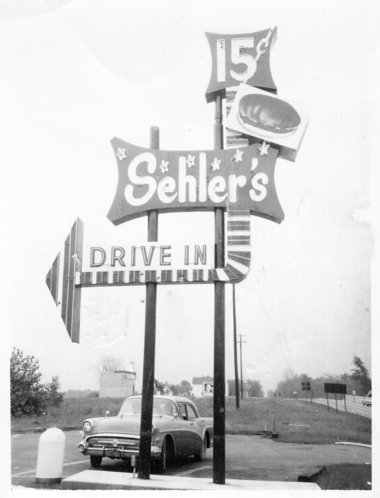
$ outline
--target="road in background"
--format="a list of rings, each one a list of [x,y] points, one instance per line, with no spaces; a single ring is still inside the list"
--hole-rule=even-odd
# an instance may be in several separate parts
[[[368,418],[372,418],[372,412],[371,407],[365,406],[361,403],[364,398],[365,397],[348,395],[346,397],[346,410],[351,413],[360,415]],[[329,395],[329,402],[328,400],[330,410],[336,410],[336,403],[334,395]],[[337,407],[338,411],[345,411],[345,407],[344,400],[337,399]],[[312,400],[314,403],[322,404],[327,406],[327,398],[317,398]]]

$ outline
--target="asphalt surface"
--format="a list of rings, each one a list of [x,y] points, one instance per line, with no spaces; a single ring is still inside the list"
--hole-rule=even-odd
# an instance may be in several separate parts
[[[334,464],[347,463],[362,463],[371,464],[371,448],[354,445],[321,445],[282,443],[258,436],[244,436],[226,435],[226,479],[240,479],[282,481],[297,481],[298,477],[313,468]],[[36,484],[35,479],[39,438],[42,434],[32,433],[12,434],[11,439],[11,482],[13,487],[22,486],[44,488],[61,489],[61,484],[47,485]],[[65,432],[65,451],[62,477],[65,478],[82,471],[91,469],[89,459],[77,451],[76,447],[81,438],[78,430]],[[213,458],[212,448],[207,451],[206,461],[196,462],[191,458],[176,463],[168,469],[167,475],[172,475],[194,477],[212,477]],[[125,466],[119,461],[105,458],[100,469],[105,472],[127,472]]]

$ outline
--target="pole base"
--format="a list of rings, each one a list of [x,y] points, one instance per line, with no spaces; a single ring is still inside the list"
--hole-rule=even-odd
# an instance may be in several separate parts
[[[61,477],[55,478],[37,478],[36,476],[35,481],[37,483],[42,484],[46,484],[61,483],[62,479]]]

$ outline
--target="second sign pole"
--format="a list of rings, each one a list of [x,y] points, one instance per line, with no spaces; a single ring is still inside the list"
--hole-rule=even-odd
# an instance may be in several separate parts
[[[145,333],[144,348],[144,358],[142,388],[141,423],[140,430],[139,465],[138,476],[141,479],[150,479],[151,461],[151,448],[153,405],[155,362],[156,319],[157,284],[153,282],[146,282],[146,289]],[[148,211],[148,242],[158,241],[158,211]],[[159,149],[159,128],[155,127],[151,127],[150,145],[152,149]]]
[[[213,456],[213,482],[217,484],[225,484],[225,283],[216,281],[214,285],[214,403],[213,407],[214,415],[214,433]],[[224,210],[221,208],[215,208],[215,267],[220,268],[224,266]],[[214,149],[223,149],[223,133],[222,96],[220,91],[216,96],[215,107],[214,142]]]

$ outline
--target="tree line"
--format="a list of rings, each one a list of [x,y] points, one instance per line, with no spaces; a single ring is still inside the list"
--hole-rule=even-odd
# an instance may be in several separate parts
[[[355,394],[359,396],[365,396],[371,388],[371,379],[369,375],[369,371],[360,357],[354,355],[353,362],[353,367],[349,373],[344,373],[336,376],[328,375],[313,378],[305,373],[301,374],[297,374],[290,370],[285,371],[284,379],[279,382],[275,391],[270,391],[268,394],[269,397],[277,396],[290,397],[300,397],[307,394],[302,389],[302,383],[310,382],[310,392],[313,397],[325,397],[324,383],[331,383],[346,384],[347,394]]]
[[[51,382],[45,384],[41,382],[41,374],[39,371],[39,362],[33,355],[25,355],[22,350],[13,347],[10,363],[10,387],[11,415],[15,417],[19,417],[23,415],[41,415],[48,406],[59,406],[62,402],[64,397],[64,393],[60,391],[60,385],[59,376],[53,376]]]
[[[25,355],[21,349],[13,348],[10,363],[10,381],[11,415],[17,417],[24,415],[40,415],[50,406],[59,406],[64,398],[64,394],[61,390],[59,376],[53,376],[50,383],[42,383],[38,360],[33,355]],[[330,375],[313,378],[306,374],[297,374],[290,370],[285,372],[284,379],[279,382],[275,391],[269,391],[267,396],[300,397],[306,393],[302,389],[302,384],[310,382],[310,394],[314,397],[325,397],[324,383],[334,383],[347,384],[347,394],[355,394],[361,396],[365,396],[371,388],[371,379],[367,368],[359,356],[353,356],[353,367],[350,372],[335,376]],[[154,394],[165,394],[169,392],[174,395],[180,395],[188,397],[192,396],[192,386],[189,381],[183,380],[178,384],[164,382],[154,379]],[[255,379],[246,379],[243,386],[245,395],[249,397],[264,397],[263,389],[260,381]],[[235,396],[235,380],[228,380],[228,396]],[[111,370],[115,368],[116,364],[103,365],[104,369]]]
[[[156,379],[154,381],[154,394],[171,394],[175,396],[184,396],[189,397],[193,395],[192,390],[192,386],[190,382],[186,380],[182,380],[179,384],[171,384],[168,382],[162,382]],[[248,379],[244,382],[243,389],[246,397],[263,397],[264,395],[263,389],[260,381],[255,379]],[[227,396],[235,396],[235,381],[230,379],[227,382]],[[239,384],[239,390],[240,388],[240,382]]]

